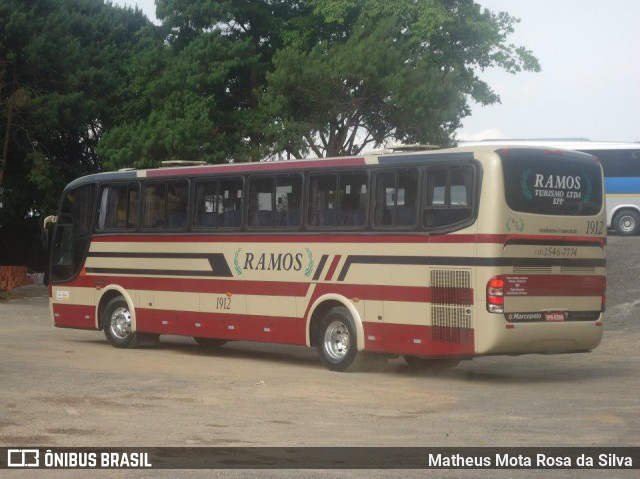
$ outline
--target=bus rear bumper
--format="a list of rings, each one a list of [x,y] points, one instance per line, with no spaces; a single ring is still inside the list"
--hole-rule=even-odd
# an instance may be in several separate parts
[[[547,354],[564,353],[590,351],[599,345],[602,339],[604,329],[601,321],[582,321],[551,323],[508,323],[500,320],[492,327],[476,331],[477,339],[477,355],[488,355],[501,354],[514,355],[538,353]]]

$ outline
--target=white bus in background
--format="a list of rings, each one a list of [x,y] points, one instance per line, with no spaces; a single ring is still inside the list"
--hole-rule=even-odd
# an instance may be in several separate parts
[[[637,235],[640,231],[640,142],[611,142],[591,141],[587,139],[534,139],[512,140],[504,139],[502,140],[460,141],[458,146],[490,145],[503,146],[507,144],[523,146],[539,146],[574,150],[588,153],[598,158],[604,170],[607,214],[607,226],[621,235]]]

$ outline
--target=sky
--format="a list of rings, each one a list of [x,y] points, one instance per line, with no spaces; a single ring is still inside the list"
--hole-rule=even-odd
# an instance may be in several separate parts
[[[584,138],[603,141],[640,141],[640,30],[638,23],[640,16],[640,0],[476,0],[483,6],[495,12],[504,11],[520,19],[509,39],[510,43],[530,49],[540,62],[542,71],[538,73],[524,72],[512,75],[497,69],[488,70],[478,74],[501,96],[501,103],[489,106],[471,104],[472,114],[464,119],[462,128],[457,132],[457,138],[467,140],[533,138]],[[151,20],[155,20],[154,0],[112,0],[115,5],[138,6]]]

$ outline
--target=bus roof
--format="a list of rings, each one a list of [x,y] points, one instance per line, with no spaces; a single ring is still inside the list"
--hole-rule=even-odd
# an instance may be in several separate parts
[[[583,151],[602,150],[619,150],[640,149],[640,142],[593,141],[583,138],[563,139],[561,138],[557,139],[552,138],[548,139],[492,139],[476,141],[459,141],[457,145],[461,147],[474,146],[503,146],[507,145],[514,146],[522,146],[549,147]]]
[[[410,165],[414,166],[434,161],[469,161],[476,158],[475,153],[496,151],[496,147],[530,149],[563,148],[557,145],[541,144],[527,144],[508,141],[503,142],[482,142],[475,144],[465,144],[455,148],[435,150],[396,152],[373,152],[359,156],[303,159],[262,162],[230,163],[209,165],[164,167],[138,170],[128,168],[117,171],[92,174],[72,181],[67,187],[75,187],[85,183],[134,180],[142,178],[156,179],[172,177],[245,174],[260,173],[274,173],[280,171],[309,171],[332,168],[342,168],[357,167],[367,165],[375,166]],[[564,148],[570,150],[576,148]]]
[[[474,159],[473,151],[479,151],[478,147],[472,148],[455,148],[439,150],[416,151],[396,153],[388,152],[374,152],[358,156],[344,157],[320,158],[301,159],[278,161],[230,163],[195,166],[177,166],[146,169],[125,169],[117,171],[92,174],[75,180],[69,184],[69,186],[98,181],[114,181],[141,178],[160,178],[186,176],[226,175],[254,173],[263,173],[283,171],[306,171],[333,168],[342,168],[357,167],[367,165],[398,165],[403,164],[414,165],[430,161],[465,161]],[[493,150],[489,146],[486,150]]]

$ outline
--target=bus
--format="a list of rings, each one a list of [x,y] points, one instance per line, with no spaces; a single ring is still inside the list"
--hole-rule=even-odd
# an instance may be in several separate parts
[[[602,169],[594,157],[583,153],[537,148],[497,148],[484,146],[419,152],[377,153],[355,157],[163,168],[100,173],[76,179],[64,190],[57,215],[44,220],[51,229],[50,308],[55,327],[102,331],[113,346],[126,349],[169,335],[189,336],[204,347],[219,347],[229,341],[251,341],[315,347],[323,364],[332,371],[365,370],[387,358],[402,356],[411,367],[451,368],[463,360],[486,355],[587,352],[598,346],[603,334],[606,235]]]
[[[611,142],[591,141],[587,139],[543,139],[539,140],[485,140],[478,142],[461,141],[461,145],[469,146],[476,145],[492,145],[517,144],[521,146],[539,146],[553,148],[569,149],[584,152],[597,157],[603,167],[605,179],[605,188],[607,215],[607,228],[614,230],[617,234],[627,236],[640,234],[640,143],[624,142]]]

